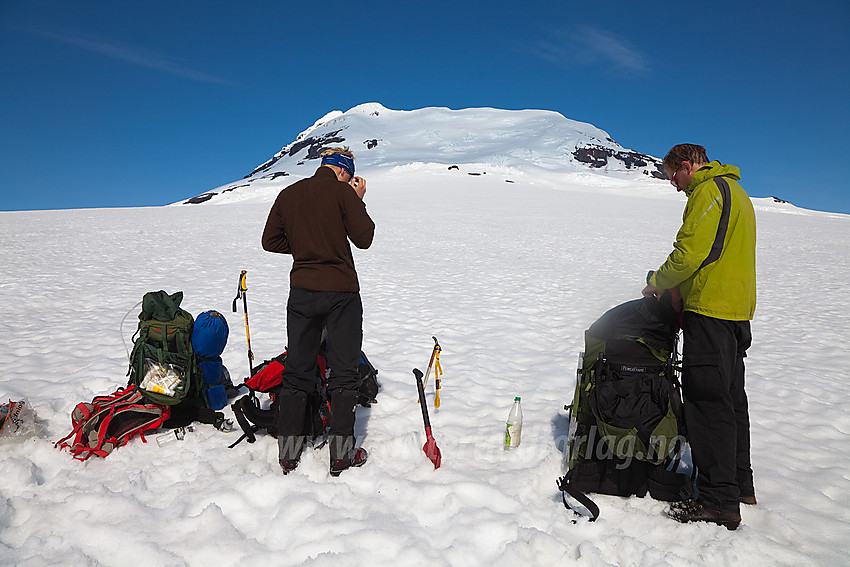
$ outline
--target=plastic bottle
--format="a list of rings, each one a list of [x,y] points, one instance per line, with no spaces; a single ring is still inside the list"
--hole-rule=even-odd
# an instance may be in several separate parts
[[[506,422],[506,429],[504,447],[505,450],[511,450],[519,446],[521,441],[522,420],[523,420],[521,404],[521,399],[518,395],[515,399]]]
[[[182,440],[184,439],[186,433],[194,431],[194,426],[191,425],[177,428],[156,437],[157,444],[161,447],[173,441]]]

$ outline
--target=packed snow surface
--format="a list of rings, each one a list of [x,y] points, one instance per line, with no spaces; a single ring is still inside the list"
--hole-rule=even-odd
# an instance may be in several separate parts
[[[129,311],[123,339],[129,343],[143,293],[155,290],[184,291],[183,307],[195,315],[212,308],[226,315],[231,335],[223,357],[234,378],[244,378],[248,369],[244,314],[230,312],[240,270],[246,270],[252,349],[260,360],[283,351],[290,257],[263,252],[259,237],[276,190],[217,206],[0,213],[0,305],[0,397],[30,400],[42,430],[32,438],[0,437],[0,565],[233,565],[264,567],[270,565],[837,565],[850,563],[850,340],[850,217],[808,212],[757,200],[759,296],[747,366],[757,506],[742,508],[743,525],[734,533],[713,525],[680,525],[664,516],[665,503],[647,499],[595,496],[602,515],[594,524],[578,519],[563,507],[555,481],[564,471],[563,440],[583,331],[610,307],[639,296],[646,272],[662,264],[678,227],[684,202],[664,183],[544,178],[514,172],[469,168],[450,171],[442,164],[366,170],[368,210],[378,226],[372,248],[355,252],[364,306],[364,350],[378,369],[383,389],[375,406],[357,409],[357,440],[371,452],[366,466],[329,477],[327,448],[306,451],[298,470],[284,478],[278,466],[276,442],[268,436],[227,449],[236,436],[201,424],[182,441],[163,446],[136,439],[107,458],[78,462],[52,444],[70,431],[69,415],[75,404],[125,385],[127,361],[119,325]],[[428,389],[431,423],[443,460],[437,471],[421,450],[425,439],[412,368],[426,368],[435,335],[442,346],[442,406],[433,408],[433,379]],[[510,453],[502,449],[505,420],[515,396],[522,396],[524,423],[521,447]]]

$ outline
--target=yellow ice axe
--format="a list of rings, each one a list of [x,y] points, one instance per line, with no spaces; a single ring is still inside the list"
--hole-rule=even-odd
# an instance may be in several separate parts
[[[439,361],[439,355],[441,348],[436,337],[431,336],[435,343],[424,379],[423,384],[423,390],[426,385],[432,369],[435,365],[435,360],[437,370],[435,374],[437,386],[437,395],[435,399],[435,408],[438,408],[440,403],[439,398],[439,390],[440,386],[439,377],[442,373],[441,367]]]

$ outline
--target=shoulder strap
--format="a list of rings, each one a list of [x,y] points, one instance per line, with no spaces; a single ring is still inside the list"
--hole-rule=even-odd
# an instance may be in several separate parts
[[[572,486],[564,475],[558,481],[558,487],[562,492],[562,500],[566,508],[573,511],[577,516],[583,516],[580,512],[568,504],[566,498],[567,494],[579,502],[591,515],[589,521],[593,522],[599,517],[600,511],[597,505],[586,495]]]
[[[720,192],[722,201],[722,208],[721,215],[715,239],[711,248],[709,254],[700,266],[700,269],[716,261],[720,257],[728,227],[729,218],[731,207],[731,191],[728,183],[724,177],[715,177],[714,180]]]
[[[236,420],[243,432],[242,436],[228,448],[232,448],[244,439],[247,438],[248,443],[254,443],[256,439],[255,433],[261,429],[267,429],[276,425],[277,417],[277,412],[272,410],[263,410],[258,407],[256,398],[251,394],[240,397],[236,402],[231,405]]]

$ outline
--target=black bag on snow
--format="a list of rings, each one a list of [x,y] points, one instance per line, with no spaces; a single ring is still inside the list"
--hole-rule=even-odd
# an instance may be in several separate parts
[[[249,394],[242,396],[231,407],[243,433],[242,437],[232,444],[231,448],[246,438],[252,444],[256,439],[256,433],[263,428],[273,437],[277,437],[277,425],[279,406],[277,395],[282,386],[282,379],[286,358],[286,351],[276,358],[266,361],[256,369],[254,375],[243,383],[249,390]],[[317,391],[308,395],[308,406],[305,418],[305,429],[312,441],[324,435],[330,426],[331,414],[326,379],[328,370],[324,353],[324,342],[318,360]],[[359,365],[360,383],[357,393],[357,402],[364,407],[370,407],[372,403],[376,403],[380,385],[377,380],[378,371],[362,351]],[[267,393],[271,402],[266,410],[257,393]]]
[[[361,356],[359,364],[360,384],[357,395],[357,403],[364,407],[370,407],[372,403],[377,403],[377,396],[380,390],[380,385],[377,379],[378,371],[371,363],[361,350]]]
[[[608,311],[585,332],[585,350],[580,360],[573,401],[570,407],[570,435],[567,449],[568,471],[558,482],[559,489],[576,499],[590,511],[594,520],[598,515],[598,508],[582,492],[642,497],[648,492],[655,500],[676,501],[692,495],[692,478],[676,472],[686,442],[676,355],[679,326],[668,291],[662,299],[644,298],[624,303]]]

